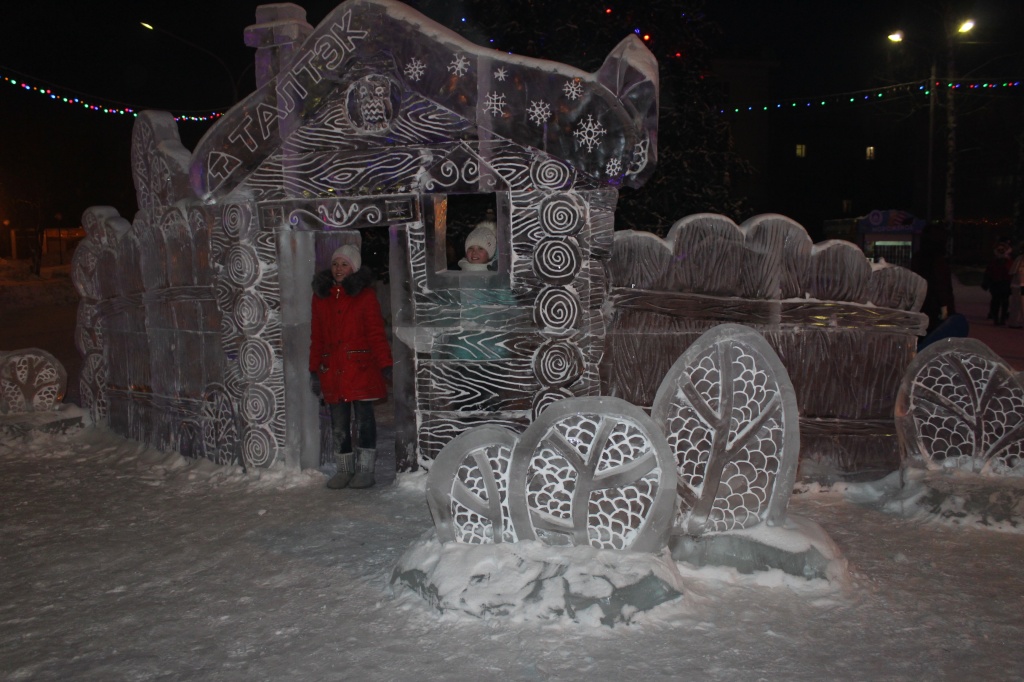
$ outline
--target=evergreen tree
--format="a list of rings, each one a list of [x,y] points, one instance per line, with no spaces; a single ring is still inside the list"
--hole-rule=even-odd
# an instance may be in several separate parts
[[[640,190],[623,189],[619,198],[616,228],[645,230],[663,235],[675,220],[694,213],[715,211],[739,220],[745,216],[745,201],[732,195],[731,179],[749,171],[749,165],[734,153],[727,121],[718,114],[724,96],[711,68],[712,44],[719,31],[702,13],[703,0],[654,0],[628,7],[588,0],[566,4],[524,0],[465,0],[455,3],[450,0],[410,0],[411,5],[432,19],[480,45],[516,54],[565,63],[592,72],[598,69],[612,49],[628,34],[636,31],[659,62],[660,100],[658,143],[658,165],[654,174]]]

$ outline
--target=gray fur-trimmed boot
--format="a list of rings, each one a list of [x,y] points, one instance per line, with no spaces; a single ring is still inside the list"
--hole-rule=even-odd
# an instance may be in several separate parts
[[[339,453],[335,455],[335,460],[337,464],[337,472],[327,483],[327,487],[331,489],[341,489],[350,485],[355,473],[355,457],[353,452]]]
[[[375,478],[374,474],[375,466],[376,453],[375,449],[356,448],[356,460],[357,471],[349,483],[349,487],[354,488],[369,488],[375,484]]]

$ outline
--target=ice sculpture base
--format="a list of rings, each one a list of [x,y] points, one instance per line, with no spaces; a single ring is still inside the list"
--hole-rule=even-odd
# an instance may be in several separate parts
[[[58,409],[45,412],[28,412],[4,415],[0,415],[0,437],[9,438],[23,438],[32,432],[36,431],[54,434],[65,434],[72,430],[81,428],[85,425],[88,412],[76,406],[70,405],[61,405]]]
[[[677,561],[682,561],[698,566],[726,566],[748,574],[757,571],[776,569],[792,575],[809,579],[822,579],[832,582],[840,581],[846,574],[846,562],[835,544],[818,524],[803,517],[787,515],[782,525],[770,527],[762,524],[749,529],[702,536],[697,538],[681,534],[674,534],[669,542],[672,557]]]
[[[903,484],[899,487],[899,476],[895,474],[885,480],[892,490],[884,491],[879,499],[880,505],[885,511],[906,517],[932,520],[956,526],[1024,534],[1024,477],[1003,477],[961,472],[928,471],[909,467],[903,473]]]
[[[478,618],[502,617],[517,622],[566,620],[586,625],[613,627],[618,624],[631,624],[641,614],[661,604],[683,598],[682,578],[668,553],[655,554],[596,549],[588,546],[568,547],[550,547],[536,541],[477,545],[454,543],[441,544],[430,530],[408,549],[392,572],[392,583],[397,589],[407,588],[419,594],[440,612],[459,612]]]

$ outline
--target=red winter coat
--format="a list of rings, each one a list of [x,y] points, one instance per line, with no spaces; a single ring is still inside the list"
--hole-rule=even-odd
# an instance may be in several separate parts
[[[393,364],[379,304],[371,284],[373,276],[364,268],[343,279],[341,285],[334,284],[330,271],[321,272],[314,278],[313,285],[311,338],[309,371],[318,373],[325,402],[332,403],[379,399],[387,396],[387,386],[380,370]]]

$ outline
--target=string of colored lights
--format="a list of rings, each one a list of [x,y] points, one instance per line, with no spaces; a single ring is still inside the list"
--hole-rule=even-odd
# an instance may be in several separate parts
[[[803,109],[839,104],[863,103],[916,95],[931,96],[931,82],[926,80],[903,83],[872,90],[865,90],[827,95],[823,96],[788,99],[784,101],[775,100],[739,105],[720,109],[719,114],[735,114]],[[999,89],[1012,89],[1021,87],[1021,81],[994,81],[980,80],[962,80],[954,82],[935,81],[934,88],[947,88],[966,91],[993,91]]]
[[[719,114],[736,114],[814,108],[837,104],[862,103],[915,95],[930,96],[929,81],[915,81],[872,90],[866,90],[792,99],[782,101],[774,100],[740,105],[720,109]],[[32,85],[22,79],[0,74],[4,82],[24,90],[41,94],[54,101],[82,107],[90,111],[121,116],[138,116],[136,108],[128,106],[108,106],[91,102],[73,95],[60,95],[48,87]],[[962,80],[955,82],[936,81],[935,86],[967,91],[992,91],[1000,89],[1015,89],[1021,87],[1021,81]],[[201,114],[182,113],[173,115],[176,121],[203,122],[215,120],[223,116],[223,111]],[[102,98],[91,97],[96,102]]]
[[[20,78],[0,74],[0,78],[6,83],[26,91],[41,94],[54,101],[80,107],[93,112],[122,116],[138,117],[138,111],[134,107],[115,104],[109,105],[100,104],[103,98],[93,97],[84,98],[69,94],[59,94],[49,87],[33,85]],[[213,112],[206,114],[194,114],[184,113],[173,115],[176,121],[200,122],[214,120],[222,116],[224,112]]]

